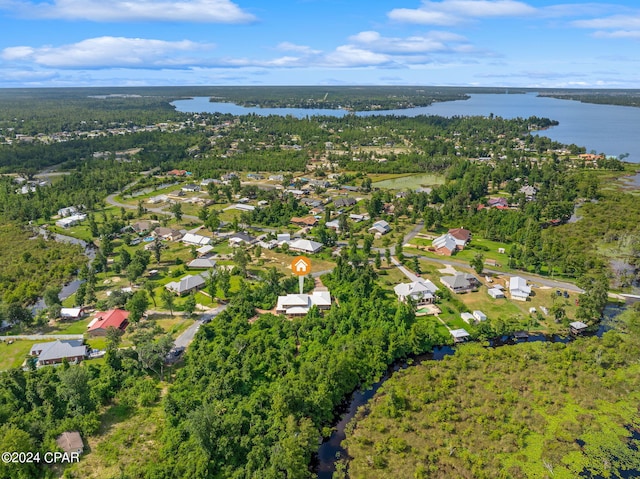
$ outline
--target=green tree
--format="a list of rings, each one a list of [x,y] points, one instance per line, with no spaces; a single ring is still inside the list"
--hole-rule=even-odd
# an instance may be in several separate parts
[[[154,307],[156,307],[156,293],[155,289],[157,288],[157,284],[153,281],[149,280],[144,282],[144,288],[148,295],[151,299],[153,303]]]
[[[170,312],[171,317],[173,317],[173,311],[175,303],[175,298],[174,294],[170,291],[166,289],[163,289],[161,294],[161,298],[163,305],[164,308],[169,310]]]
[[[131,322],[137,322],[143,317],[147,310],[149,305],[149,301],[145,290],[137,290],[129,299],[126,304],[125,309],[130,312],[129,318]]]
[[[182,220],[183,213],[182,210],[182,204],[179,202],[175,202],[170,206],[169,211],[174,214],[175,218],[178,222]]]
[[[59,296],[61,289],[60,287],[52,286],[44,291],[43,297],[46,307],[50,307],[54,305],[60,305],[61,303]]]
[[[483,271],[484,267],[484,255],[480,253],[474,255],[473,259],[470,261],[470,265],[475,271],[478,275],[481,275]]]
[[[191,317],[196,308],[197,304],[195,295],[192,291],[188,296],[185,301],[183,307],[184,312],[186,313],[188,317]]]

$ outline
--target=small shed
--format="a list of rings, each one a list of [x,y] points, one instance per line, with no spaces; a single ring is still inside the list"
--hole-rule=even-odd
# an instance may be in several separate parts
[[[453,338],[455,343],[459,343],[467,341],[470,337],[470,334],[464,329],[456,329],[454,330],[450,330],[450,334],[451,334]]]
[[[575,335],[577,335],[583,333],[588,327],[588,325],[580,321],[576,321],[569,324],[571,333]]]
[[[488,293],[492,298],[497,299],[505,298],[504,292],[501,289],[497,288],[492,288],[488,290]]]
[[[486,321],[487,319],[487,317],[482,311],[478,310],[474,310],[472,314],[475,319],[480,322],[482,321]]]
[[[69,453],[82,453],[84,449],[84,446],[82,438],[79,432],[75,431],[66,431],[56,438],[56,443],[64,452]]]
[[[475,319],[473,315],[472,314],[467,312],[463,312],[460,316],[467,324],[471,324],[475,323]]]

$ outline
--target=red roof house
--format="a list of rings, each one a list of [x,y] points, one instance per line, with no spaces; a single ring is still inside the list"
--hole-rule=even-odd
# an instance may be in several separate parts
[[[458,250],[462,250],[471,240],[471,231],[467,230],[463,228],[455,228],[449,230],[448,233],[450,235],[455,239]]]
[[[104,312],[98,313],[88,326],[87,332],[91,335],[96,336],[105,336],[108,328],[112,327],[124,331],[128,325],[128,320],[129,312],[121,309],[114,309]]]

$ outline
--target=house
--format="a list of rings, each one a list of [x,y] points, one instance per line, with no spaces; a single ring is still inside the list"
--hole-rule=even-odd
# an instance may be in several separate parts
[[[199,192],[201,187],[195,184],[191,183],[181,187],[181,190],[184,192]]]
[[[167,175],[172,176],[185,176],[187,175],[187,171],[186,170],[182,170],[174,169],[167,172]]]
[[[297,217],[292,217],[290,221],[293,224],[300,226],[314,226],[318,223],[318,219],[313,216],[303,217],[305,218]]]
[[[230,245],[234,247],[244,244],[251,245],[257,242],[257,239],[245,233],[237,232],[228,236],[228,240]]]
[[[487,206],[492,207],[497,207],[499,206],[504,207],[508,207],[508,202],[505,198],[501,197],[497,197],[499,198],[490,198],[487,202]]]
[[[447,256],[451,256],[458,249],[456,240],[453,236],[447,233],[439,237],[438,237],[432,241],[432,246],[437,254],[439,254]]]
[[[144,221],[139,221],[131,225],[131,229],[138,234],[144,234],[150,231],[155,227],[156,227],[158,223],[154,221],[150,221],[142,220]]]
[[[87,327],[87,334],[94,336],[104,336],[109,328],[115,328],[124,331],[128,325],[128,320],[129,312],[122,309],[115,309],[104,312],[99,312],[89,324]]]
[[[210,244],[209,244],[202,246],[195,251],[201,256],[206,255],[212,251],[213,251],[214,247]]]
[[[482,311],[478,310],[474,310],[472,313],[474,318],[479,322],[486,321],[487,319],[487,317]]]
[[[588,328],[588,325],[580,321],[574,321],[569,324],[571,333],[575,335],[581,334],[583,332]]]
[[[307,253],[316,253],[320,251],[323,247],[322,243],[317,242],[305,239],[298,239],[289,243],[289,249],[292,251],[297,251]]]
[[[57,215],[62,218],[74,215],[74,214],[78,213],[78,209],[74,206],[72,206],[68,207],[62,208],[57,211]]]
[[[381,220],[374,223],[371,228],[368,229],[368,232],[371,232],[375,234],[383,235],[389,232],[391,228],[388,222]]]
[[[349,218],[355,222],[360,222],[369,219],[368,215],[362,214],[351,214],[350,213]]]
[[[287,242],[291,240],[291,235],[288,233],[281,233],[276,235],[276,240],[278,243]]]
[[[340,198],[334,199],[334,206],[337,208],[343,208],[355,205],[357,201],[353,198],[349,197],[343,197],[345,198]]]
[[[448,234],[451,235],[455,239],[456,245],[458,250],[463,250],[466,245],[471,241],[471,231],[467,230],[463,228],[456,228],[448,230]]]
[[[467,341],[470,338],[470,334],[464,329],[454,329],[456,330],[451,330],[449,331],[453,338],[454,342],[455,343],[459,343]]]
[[[348,192],[357,192],[359,191],[359,187],[355,186],[345,185],[341,185],[339,189]]]
[[[79,362],[86,358],[87,354],[87,346],[82,343],[85,340],[79,339],[77,340],[58,340],[51,342],[34,344],[29,352],[30,356],[38,358],[36,364],[37,366],[41,366],[61,363],[65,360],[69,362]]]
[[[156,227],[152,233],[153,236],[164,240],[173,241],[179,240],[184,234],[180,231],[165,227]]]
[[[495,287],[488,290],[488,294],[493,298],[496,299],[500,299],[505,298],[504,292],[500,289]]]
[[[198,258],[191,261],[187,266],[191,269],[210,269],[216,267],[217,261],[213,259],[202,257],[203,258]]]
[[[201,275],[187,275],[178,281],[174,282],[167,283],[165,286],[166,289],[180,296],[204,288],[205,284],[205,278]]]
[[[227,209],[235,209],[237,210],[250,212],[255,210],[256,208],[255,206],[241,203],[237,203],[232,205]]]
[[[415,306],[422,306],[426,304],[432,304],[435,299],[435,295],[438,289],[430,280],[422,280],[409,283],[402,283],[395,286],[394,289],[399,301],[405,302],[409,299],[417,305]]]
[[[533,186],[529,185],[525,185],[519,189],[519,192],[523,193],[528,201],[532,201],[535,197],[537,193],[537,189]]]
[[[443,276],[440,280],[446,287],[456,294],[465,293],[476,290],[480,284],[477,278],[471,274],[459,272],[452,276]]]
[[[475,319],[473,315],[472,314],[467,312],[464,312],[460,314],[461,319],[462,319],[468,324],[473,324],[475,323]]]
[[[285,314],[290,317],[297,317],[306,315],[311,307],[315,306],[320,310],[328,310],[331,306],[331,297],[329,291],[315,291],[311,294],[288,294],[284,296],[279,296],[277,301],[276,310],[276,314]]]
[[[222,183],[220,180],[211,178],[206,178],[208,179],[203,179],[200,183],[200,185],[206,187],[210,184],[220,184]]]
[[[76,225],[83,221],[87,218],[87,215],[83,213],[78,213],[61,219],[56,221],[56,225],[63,228],[68,228]]]
[[[325,226],[330,229],[332,229],[336,231],[339,231],[340,227],[339,224],[339,220],[336,219],[336,220],[329,221],[325,223]]]
[[[61,308],[60,313],[60,319],[72,319],[76,320],[82,318],[84,315],[84,309],[76,307],[77,308]]]
[[[526,301],[531,293],[531,287],[527,285],[526,279],[516,276],[510,278],[509,283],[509,290],[511,298],[515,300],[522,301]]]
[[[192,233],[186,233],[181,240],[183,243],[188,244],[200,246],[209,245],[213,242],[212,238]]]
[[[84,451],[84,446],[82,438],[79,432],[75,431],[66,431],[56,438],[56,443],[60,449],[62,449],[65,453],[70,454],[77,453],[75,454],[80,454]]]

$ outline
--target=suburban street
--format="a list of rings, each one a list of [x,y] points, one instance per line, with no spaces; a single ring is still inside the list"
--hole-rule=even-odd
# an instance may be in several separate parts
[[[216,317],[216,316],[227,308],[227,303],[219,306],[210,312],[202,314],[198,319],[181,334],[177,337],[174,343],[174,348],[187,348],[194,338],[198,330],[205,320],[210,320]]]

